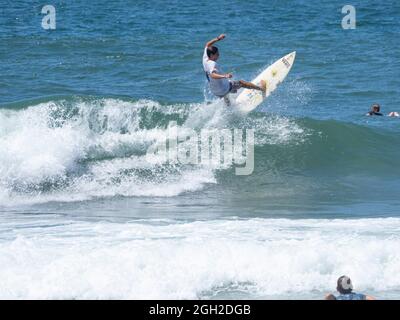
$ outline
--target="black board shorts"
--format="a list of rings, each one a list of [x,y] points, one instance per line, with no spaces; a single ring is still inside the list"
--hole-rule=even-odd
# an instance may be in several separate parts
[[[230,81],[230,89],[228,93],[237,93],[237,90],[241,88],[242,87],[240,81]]]
[[[224,95],[218,95],[218,97],[222,98],[229,94],[230,93],[237,93],[237,90],[241,88],[242,86],[240,82],[241,81],[229,81],[229,91]]]

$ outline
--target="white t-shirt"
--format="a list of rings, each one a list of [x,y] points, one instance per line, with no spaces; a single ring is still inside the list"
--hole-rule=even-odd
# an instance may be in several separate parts
[[[204,70],[208,76],[210,88],[212,93],[217,96],[225,96],[229,91],[230,87],[230,83],[228,79],[215,79],[211,78],[210,74],[214,72],[218,72],[216,73],[221,74],[223,73],[216,62],[209,59],[207,55],[207,46],[204,51],[203,58],[203,66]]]

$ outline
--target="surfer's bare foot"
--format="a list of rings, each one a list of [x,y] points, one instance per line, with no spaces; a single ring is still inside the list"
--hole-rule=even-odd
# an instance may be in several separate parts
[[[261,80],[260,83],[261,92],[262,90],[264,94],[265,93],[267,88],[265,80]]]

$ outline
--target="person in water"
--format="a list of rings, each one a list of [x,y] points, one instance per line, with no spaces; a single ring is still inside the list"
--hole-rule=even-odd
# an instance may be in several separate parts
[[[365,115],[370,116],[383,116],[383,115],[380,111],[380,105],[378,104],[373,104],[370,111]],[[400,117],[400,114],[397,112],[391,112],[387,115],[390,117]]]
[[[229,93],[236,93],[238,89],[243,88],[252,89],[262,91],[264,94],[266,90],[266,83],[262,80],[259,85],[254,84],[243,80],[234,81],[229,79],[233,77],[232,73],[223,73],[222,69],[217,63],[219,56],[219,50],[214,44],[219,41],[225,39],[225,34],[220,34],[217,38],[213,39],[206,43],[203,56],[203,66],[210,88],[211,92],[216,96],[224,99],[227,105],[231,105],[228,96]]]
[[[370,111],[365,115],[370,116],[383,116],[383,115],[380,111],[380,105],[378,104],[373,104],[371,108],[371,111]]]
[[[337,290],[340,294],[337,296],[332,295],[334,294],[329,294],[325,296],[325,300],[375,300],[375,298],[371,296],[363,294],[353,292],[353,286],[350,278],[344,275],[344,276],[339,277],[337,281]]]

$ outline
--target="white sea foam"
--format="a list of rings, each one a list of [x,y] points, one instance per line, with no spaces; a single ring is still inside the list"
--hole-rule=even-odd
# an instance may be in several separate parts
[[[70,298],[185,299],[214,297],[217,291],[221,297],[230,297],[230,291],[233,287],[249,298],[277,296],[291,298],[312,296],[322,298],[325,292],[334,291],[336,279],[344,273],[352,278],[357,291],[373,293],[379,292],[378,298],[385,298],[386,292],[397,292],[400,296],[400,255],[398,251],[400,244],[400,218],[344,220],[303,220],[267,219],[202,221],[187,223],[169,223],[165,221],[133,221],[129,223],[85,222],[70,221],[52,217],[36,218],[1,223],[2,239],[0,243],[0,298]]]
[[[217,182],[213,168],[204,166],[187,166],[175,164],[172,170],[156,159],[150,163],[146,161],[146,152],[150,146],[164,141],[167,132],[165,119],[152,119],[152,116],[164,118],[173,115],[184,123],[179,126],[180,131],[205,128],[251,128],[256,130],[256,143],[261,144],[268,143],[272,144],[281,143],[297,139],[303,135],[302,129],[288,119],[276,117],[270,120],[239,118],[220,103],[163,106],[154,101],[148,100],[129,102],[116,99],[78,100],[74,102],[54,101],[43,103],[20,110],[0,110],[0,205],[9,205],[53,201],[76,201],[106,196],[175,196],[185,192],[200,190],[207,184]],[[144,169],[152,178],[142,175]]]

